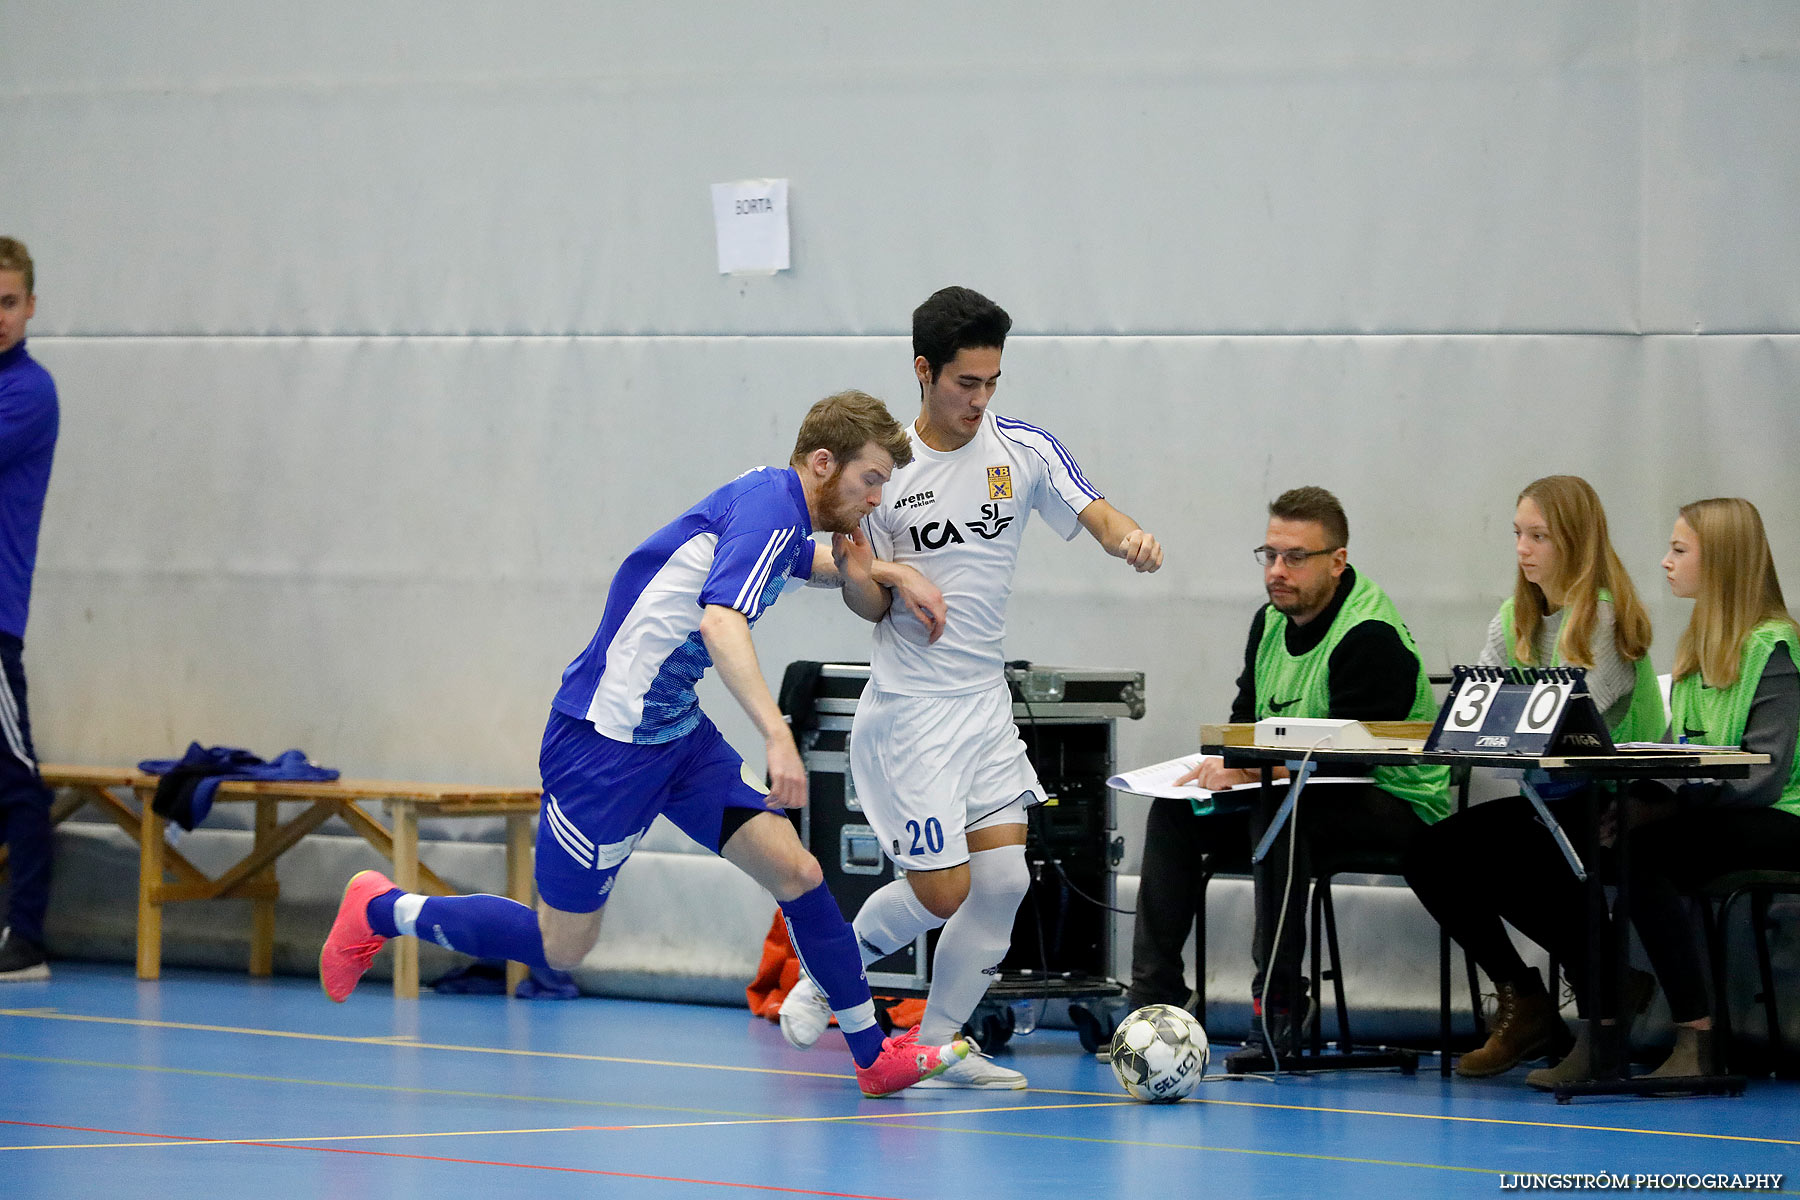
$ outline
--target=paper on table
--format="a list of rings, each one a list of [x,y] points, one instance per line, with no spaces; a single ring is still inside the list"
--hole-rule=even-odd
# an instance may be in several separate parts
[[[1618,742],[1614,748],[1620,751],[1645,752],[1693,753],[1709,753],[1739,751],[1741,746],[1712,745],[1684,743],[1646,742]]]
[[[1159,798],[1173,798],[1203,801],[1216,793],[1193,784],[1176,785],[1175,781],[1190,772],[1207,757],[1197,753],[1111,776],[1106,786],[1125,792]],[[1369,776],[1319,778],[1318,782],[1373,782]],[[1219,790],[1217,794],[1259,788],[1260,782],[1250,782]]]
[[[1208,756],[1194,754],[1118,774],[1108,780],[1109,787],[1130,793],[1154,797],[1204,800],[1215,793],[1194,784],[1176,785],[1175,781],[1190,772]],[[1230,791],[1259,787],[1260,783],[1248,783],[1221,790]]]

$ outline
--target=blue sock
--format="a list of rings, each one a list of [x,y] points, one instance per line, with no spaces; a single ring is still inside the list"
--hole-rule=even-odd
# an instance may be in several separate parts
[[[858,1066],[871,1066],[880,1054],[884,1037],[874,1017],[874,1009],[854,931],[845,920],[827,887],[823,883],[810,892],[780,904],[801,966],[827,997]]]
[[[366,907],[366,917],[373,932],[384,937],[396,937],[399,932],[394,920],[394,904],[404,893],[397,886],[370,900]]]
[[[413,923],[414,936],[478,958],[512,960],[537,968],[548,968],[535,910],[509,898],[485,894],[426,898]],[[373,911],[377,902],[371,901],[371,927],[374,928]]]

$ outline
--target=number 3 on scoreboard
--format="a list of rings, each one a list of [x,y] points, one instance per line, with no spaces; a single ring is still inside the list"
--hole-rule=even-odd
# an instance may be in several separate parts
[[[1534,685],[1514,731],[1521,734],[1539,734],[1546,733],[1553,729],[1569,699],[1572,689],[1570,684],[1557,682],[1540,682]]]
[[[1449,727],[1456,732],[1468,732],[1481,729],[1498,690],[1498,683],[1486,680],[1470,680],[1464,682],[1453,699],[1449,719]]]

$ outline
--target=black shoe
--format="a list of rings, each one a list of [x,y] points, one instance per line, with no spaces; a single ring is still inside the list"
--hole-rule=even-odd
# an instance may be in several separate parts
[[[50,974],[44,950],[35,944],[17,935],[9,927],[0,931],[0,982],[28,982],[49,980]]]
[[[1225,1058],[1225,1067],[1227,1074],[1252,1074],[1270,1072],[1277,1064],[1269,1043],[1264,1040],[1263,1017],[1255,1016],[1250,1034],[1242,1048]],[[1311,1016],[1310,1001],[1299,1022],[1289,1010],[1270,1008],[1267,1013],[1268,1035],[1284,1066],[1299,1056],[1302,1032]]]
[[[1238,1050],[1231,1053],[1224,1060],[1225,1074],[1232,1075],[1265,1074],[1273,1070],[1275,1065],[1259,1035]]]
[[[1109,1061],[1111,1041],[1120,1023],[1134,1008],[1128,999],[1123,997],[1103,997],[1087,1003],[1072,1003],[1069,1007],[1069,1016],[1084,1050]]]

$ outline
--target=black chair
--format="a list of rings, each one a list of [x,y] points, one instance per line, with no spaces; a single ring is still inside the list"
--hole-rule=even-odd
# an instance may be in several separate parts
[[[1714,1002],[1715,1048],[1726,1058],[1725,1067],[1738,1074],[1745,1074],[1733,1041],[1728,985],[1727,922],[1733,903],[1741,897],[1749,899],[1752,937],[1757,959],[1761,992],[1754,998],[1762,1002],[1768,1031],[1769,1065],[1779,1079],[1800,1078],[1800,1058],[1789,1054],[1782,1027],[1768,941],[1770,900],[1776,896],[1800,896],[1800,872],[1746,871],[1726,874],[1706,883],[1696,894],[1702,902],[1712,973]]]
[[[1322,1032],[1323,982],[1331,981],[1338,1036],[1336,1057],[1351,1060],[1344,1065],[1381,1065],[1382,1057],[1397,1056],[1394,1064],[1410,1075],[1416,1064],[1416,1055],[1409,1051],[1369,1051],[1357,1049],[1345,991],[1332,885],[1333,879],[1340,874],[1401,875],[1402,865],[1399,853],[1370,853],[1356,856],[1339,856],[1315,866],[1311,892],[1309,936],[1311,963],[1311,990],[1315,1001],[1308,1030],[1313,1057],[1323,1056],[1324,1041]],[[1443,1071],[1449,1073],[1451,1017],[1450,1003],[1451,944],[1446,934],[1439,934]],[[1469,991],[1478,1037],[1481,1033],[1482,1021],[1479,982],[1473,962],[1465,958]]]
[[[1401,875],[1401,861],[1397,852],[1350,856],[1340,855],[1314,865],[1310,902],[1311,993],[1315,1002],[1308,1028],[1312,1066],[1400,1066],[1407,1074],[1416,1069],[1417,1054],[1411,1051],[1359,1051],[1355,1044],[1343,982],[1341,955],[1330,882],[1338,874]],[[1207,890],[1215,875],[1249,875],[1248,845],[1239,837],[1224,837],[1203,856],[1194,916],[1195,942],[1196,1009],[1204,1023],[1207,997],[1206,971]],[[1451,941],[1439,931],[1440,973],[1443,981],[1441,1007],[1444,1073],[1449,1071],[1451,1040]],[[1322,983],[1332,982],[1338,1034],[1338,1052],[1326,1057],[1322,1031]],[[1485,1038],[1478,976],[1473,962],[1464,956],[1477,1040]],[[1466,772],[1462,784],[1462,802],[1466,805]]]

